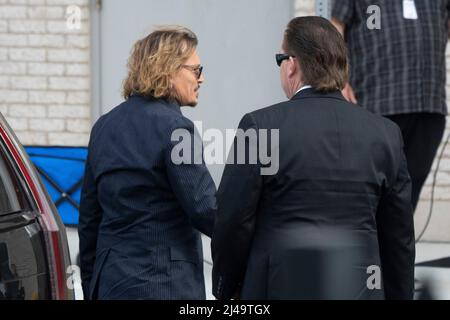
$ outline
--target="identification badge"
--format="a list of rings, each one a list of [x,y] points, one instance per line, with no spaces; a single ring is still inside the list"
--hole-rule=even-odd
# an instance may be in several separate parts
[[[403,0],[403,17],[406,19],[414,19],[414,20],[418,19],[418,16],[416,8],[415,1],[413,0]]]

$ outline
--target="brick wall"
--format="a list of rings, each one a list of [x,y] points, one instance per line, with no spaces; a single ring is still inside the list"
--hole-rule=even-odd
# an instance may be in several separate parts
[[[87,144],[90,128],[90,70],[89,65],[90,49],[88,0],[0,0],[0,110],[14,130],[24,145],[64,145],[81,146]],[[81,11],[81,22],[78,29],[72,22],[70,14],[67,10],[70,5],[77,5]]]
[[[450,145],[448,145],[444,151],[444,155],[441,161],[436,180],[436,186],[434,192],[434,201],[431,219],[429,225],[424,234],[422,240],[429,241],[450,242]],[[421,198],[415,214],[416,235],[422,232],[429,214],[430,209],[431,189],[434,171],[435,172],[437,160],[435,159],[432,171],[428,178],[421,194]],[[315,15],[315,0],[297,0],[295,5],[296,11],[296,16]],[[447,103],[450,108],[450,45],[447,45]],[[447,119],[447,128],[443,138],[447,137],[450,131],[450,116]],[[442,144],[437,154],[442,150]]]

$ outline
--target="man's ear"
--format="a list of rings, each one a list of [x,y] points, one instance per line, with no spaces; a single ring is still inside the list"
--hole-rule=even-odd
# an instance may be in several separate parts
[[[296,62],[293,57],[289,57],[289,59],[288,64],[289,62],[288,69],[288,77],[291,78],[296,77],[296,76],[298,72],[298,66]]]

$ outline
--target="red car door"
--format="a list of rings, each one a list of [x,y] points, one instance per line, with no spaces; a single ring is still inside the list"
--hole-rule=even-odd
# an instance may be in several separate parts
[[[61,300],[74,298],[73,287],[70,282],[70,257],[65,229],[57,211],[28,156],[4,118],[0,114],[0,299],[50,299]]]

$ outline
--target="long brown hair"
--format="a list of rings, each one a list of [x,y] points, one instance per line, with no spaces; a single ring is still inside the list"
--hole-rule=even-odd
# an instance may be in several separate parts
[[[283,44],[283,48],[286,53],[297,57],[303,76],[304,83],[312,86],[317,90],[327,92],[339,90],[343,89],[348,80],[349,67],[348,65],[347,48],[344,39],[334,26],[329,21],[324,18],[313,16],[308,17],[297,17],[290,21],[285,32]]]
[[[175,94],[171,87],[171,79],[189,57],[195,49],[198,43],[196,35],[190,30],[181,26],[162,26],[157,29],[144,38],[136,42],[134,46],[128,62],[128,75],[123,84],[123,97],[127,99],[134,94],[138,94],[149,97],[174,99]]]

